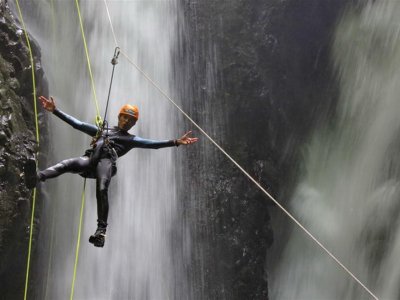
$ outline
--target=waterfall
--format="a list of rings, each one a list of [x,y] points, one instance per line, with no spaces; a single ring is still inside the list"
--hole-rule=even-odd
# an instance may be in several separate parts
[[[292,210],[310,230],[329,249],[362,281],[381,299],[400,299],[400,271],[397,264],[400,247],[399,213],[400,181],[399,131],[400,125],[400,69],[398,65],[400,60],[400,2],[388,0],[369,1],[361,8],[349,8],[338,23],[333,43],[333,58],[340,84],[340,97],[336,117],[332,124],[318,130],[305,150],[304,171],[290,205]],[[370,299],[369,295],[302,232],[296,228],[291,231],[285,249],[277,259],[279,265],[271,277],[272,299]]]
[[[134,149],[118,161],[118,175],[113,178],[109,192],[110,209],[109,222],[105,248],[99,249],[88,243],[88,238],[96,229],[96,204],[94,180],[89,180],[86,192],[86,203],[74,299],[188,299],[186,278],[182,274],[184,258],[176,259],[181,250],[178,242],[173,242],[171,235],[180,229],[173,224],[178,223],[175,148],[157,150]],[[21,6],[29,30],[41,45],[43,66],[49,82],[50,92],[55,98],[57,107],[81,120],[93,123],[96,114],[76,8],[74,1],[53,0],[32,2],[27,0]],[[45,211],[41,226],[40,242],[45,250],[41,254],[39,259],[42,278],[36,279],[38,299],[69,299],[74,262],[83,179],[77,175],[66,174],[56,179],[45,182],[43,186],[50,196],[50,203],[45,203]],[[176,1],[108,1],[111,16],[120,47],[166,91],[171,94],[172,53],[175,42],[178,5]],[[119,107],[127,103],[138,105],[140,112],[140,118],[137,124],[130,132],[142,137],[156,139],[173,139],[182,134],[184,129],[176,126],[177,113],[165,99],[121,56],[120,62],[116,67],[110,102],[108,118],[110,125],[116,125]],[[103,1],[80,1],[81,9],[101,115],[104,113],[112,67],[110,63],[115,46]],[[89,145],[91,139],[51,115],[51,143],[49,151],[51,164],[66,158],[80,156]]]

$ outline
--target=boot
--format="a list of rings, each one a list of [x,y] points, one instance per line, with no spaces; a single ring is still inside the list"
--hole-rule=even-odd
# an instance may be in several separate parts
[[[100,221],[99,220],[98,225],[96,232],[92,235],[90,236],[89,241],[91,243],[96,247],[104,247],[105,240],[106,234],[106,229],[107,223]]]
[[[35,160],[31,159],[30,159],[25,163],[24,167],[24,171],[23,175],[25,183],[26,187],[30,189],[35,188],[38,181],[38,175],[36,171],[36,164]]]

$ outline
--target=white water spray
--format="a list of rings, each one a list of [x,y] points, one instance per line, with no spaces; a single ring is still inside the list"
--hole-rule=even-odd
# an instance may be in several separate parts
[[[399,147],[400,109],[400,70],[399,66],[400,56],[400,1],[370,1],[361,11],[348,10],[337,27],[333,48],[334,58],[340,81],[340,98],[336,122],[332,127],[319,130],[306,150],[305,173],[291,202],[292,210],[311,231],[381,299],[400,299],[400,270],[397,265],[400,249],[399,213],[400,209],[400,158],[398,154]],[[293,229],[276,271],[271,277],[272,299],[350,299],[370,299],[367,294],[327,256],[298,230]]]
[[[177,218],[177,202],[175,176],[174,148],[155,150],[135,149],[118,160],[118,173],[111,183],[109,200],[110,204],[109,225],[105,248],[99,249],[88,243],[88,238],[96,228],[96,205],[94,180],[88,181],[84,222],[74,299],[187,299],[187,282],[180,272],[185,262],[175,260],[176,253],[180,251],[171,241],[171,234],[175,229],[173,225]],[[27,14],[27,25],[42,47],[42,59],[49,82],[51,94],[55,96],[57,107],[83,121],[94,122],[95,110],[76,8],[74,1],[51,0],[24,4],[23,9]],[[177,3],[173,1],[109,1],[110,12],[120,47],[132,58],[166,91],[170,94],[171,57],[174,44]],[[64,175],[57,179],[46,182],[45,187],[49,189],[51,203],[42,226],[52,227],[46,236],[41,237],[43,243],[48,243],[50,249],[47,257],[41,259],[41,265],[44,270],[43,287],[38,293],[41,299],[69,299],[75,253],[81,193],[83,181],[78,175]],[[137,104],[140,110],[140,120],[131,132],[143,137],[157,139],[177,138],[185,128],[176,129],[176,114],[166,100],[130,65],[120,57],[120,62],[116,67],[110,102],[108,118],[110,125],[116,125],[119,107],[126,103]],[[103,1],[80,1],[96,89],[103,117],[112,67],[110,63],[115,46]],[[51,117],[53,163],[66,158],[80,156],[89,145],[90,139],[55,117]]]

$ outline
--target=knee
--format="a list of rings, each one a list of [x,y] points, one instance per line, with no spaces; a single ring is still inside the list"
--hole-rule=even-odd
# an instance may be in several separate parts
[[[103,193],[107,194],[110,181],[108,178],[100,178],[99,181],[98,185],[98,189],[100,193],[105,194]]]
[[[48,168],[51,170],[57,171],[61,171],[62,173],[62,171],[67,170],[68,166],[66,162],[67,161],[62,161],[58,163],[52,167]]]
[[[56,166],[56,168],[63,169],[68,169],[72,167],[72,159],[66,159],[64,160],[59,162]]]

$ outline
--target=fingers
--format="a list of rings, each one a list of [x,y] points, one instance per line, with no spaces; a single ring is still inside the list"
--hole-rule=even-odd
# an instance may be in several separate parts
[[[54,99],[53,97],[50,97],[50,100],[48,99],[44,96],[39,96],[39,99],[43,108],[49,111],[53,112],[55,108],[55,104]]]
[[[47,103],[51,102],[45,97],[44,96],[40,96],[39,99],[40,100],[43,107],[45,107]]]
[[[192,144],[198,141],[198,138],[188,138],[183,142],[186,144]]]
[[[44,96],[40,96],[39,99],[43,107],[44,107],[47,100]]]
[[[182,137],[183,138],[187,138],[189,134],[190,135],[192,132],[193,131],[189,131],[185,133]]]
[[[42,96],[39,96],[39,100],[43,102],[45,101],[49,101],[46,97]]]
[[[183,145],[187,145],[192,144],[198,141],[198,138],[194,137],[189,137],[189,136],[192,132],[191,130],[187,132],[180,138],[180,142],[181,141]]]
[[[48,99],[44,96],[39,96],[39,100],[42,102],[49,102],[54,103],[54,99],[51,95],[50,98],[51,99]]]

